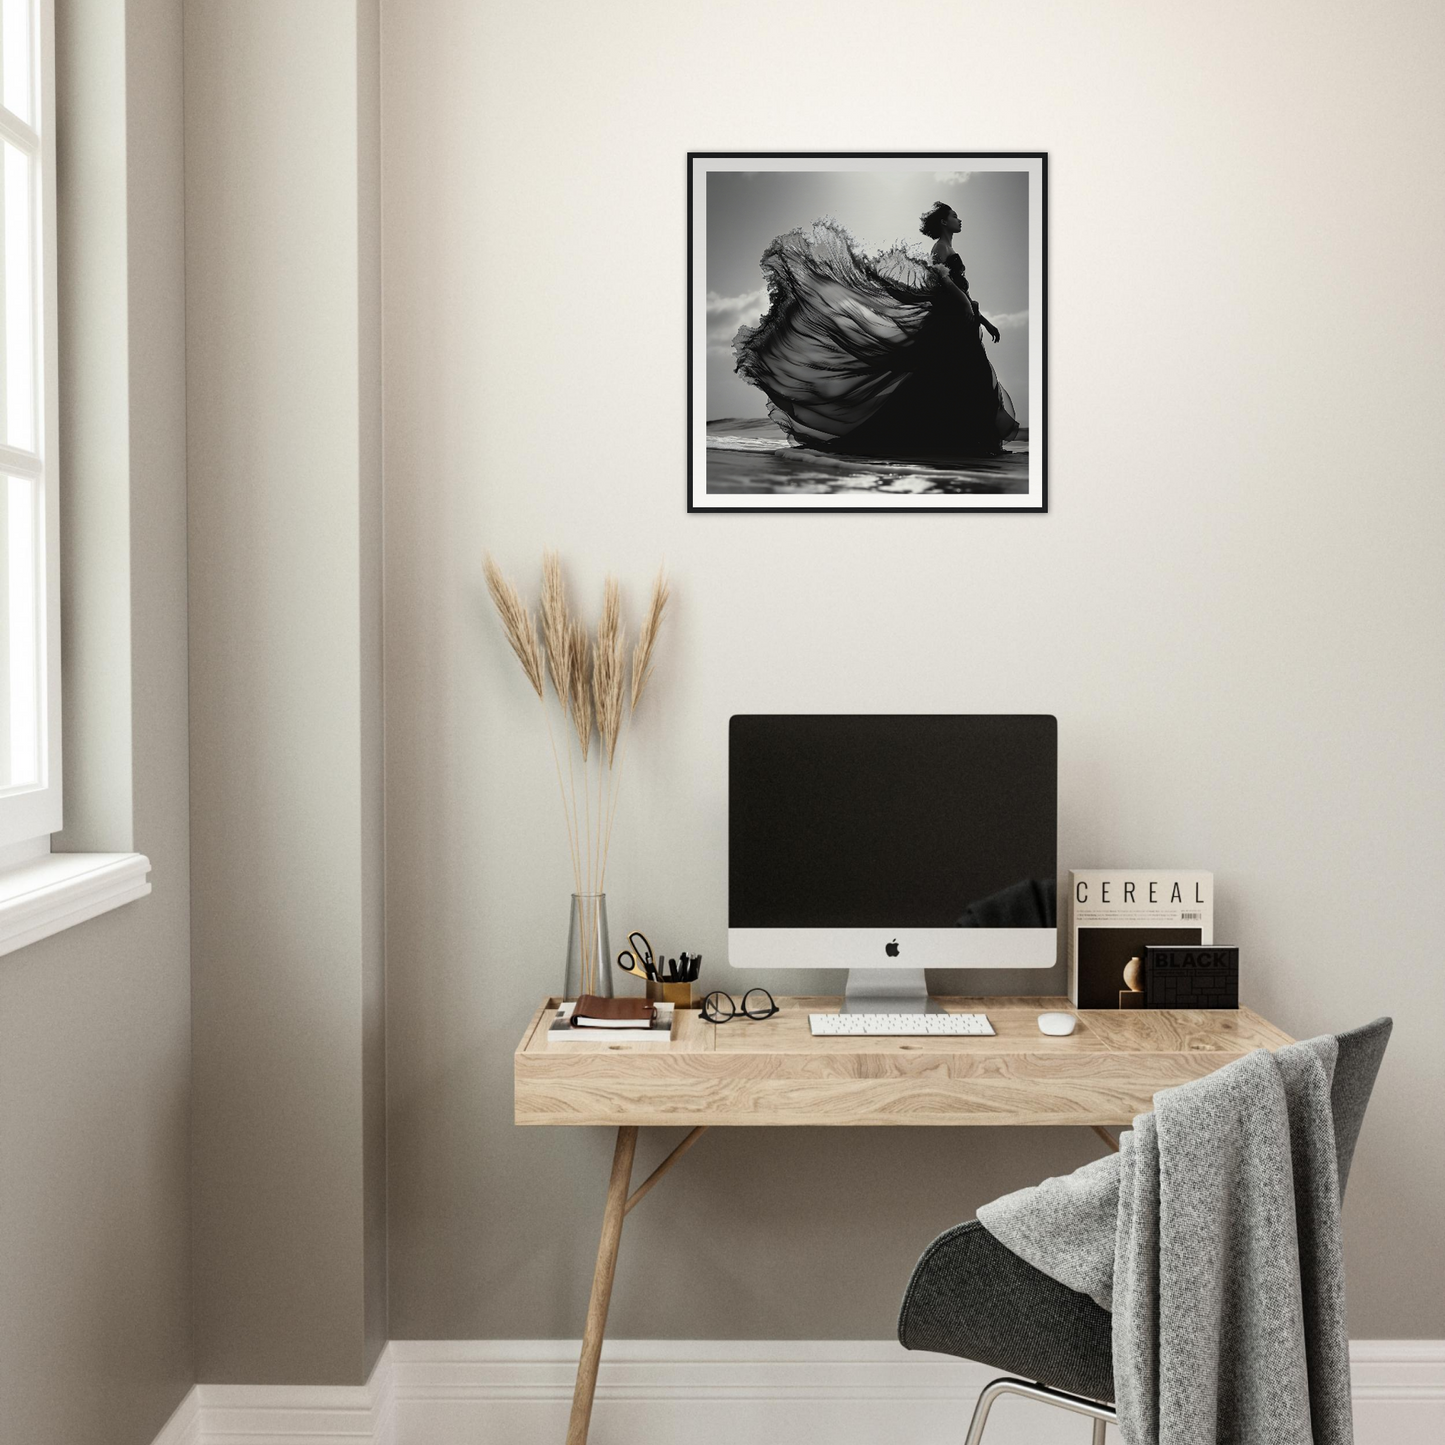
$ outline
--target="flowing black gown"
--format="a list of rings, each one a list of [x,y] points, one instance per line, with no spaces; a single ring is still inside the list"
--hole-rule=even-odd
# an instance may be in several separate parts
[[[797,445],[851,455],[905,459],[947,459],[996,455],[1020,431],[1011,400],[985,354],[978,321],[926,263],[899,245],[873,258],[862,254],[844,228],[827,219],[776,238],[761,259],[772,305],[756,326],[740,328],[733,343],[737,372],[766,393],[771,417]],[[955,284],[967,291],[963,262],[953,253],[946,262]]]

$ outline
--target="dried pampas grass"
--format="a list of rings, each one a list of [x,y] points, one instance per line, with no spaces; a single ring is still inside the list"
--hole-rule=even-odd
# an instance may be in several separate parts
[[[553,549],[543,554],[541,605],[543,636],[549,670],[556,693],[565,705],[570,693],[571,661],[568,607],[559,554]]]
[[[502,573],[488,553],[484,559],[484,571],[487,587],[502,622],[505,634],[538,698],[543,700],[544,692],[543,664],[532,614],[524,605],[516,588]]]
[[[569,620],[569,652],[568,707],[585,766],[589,755],[593,725],[591,686],[592,660],[588,637],[582,624],[574,618]]]
[[[670,594],[665,574],[659,569],[631,655],[631,686],[626,679],[627,635],[619,583],[610,574],[605,581],[595,642],[569,605],[560,556],[554,549],[543,554],[540,603],[541,639],[532,613],[489,554],[484,559],[485,581],[507,638],[544,710],[567,821],[576,893],[601,892],[633,715],[652,676],[654,653]],[[563,743],[568,757],[565,781],[546,697],[547,677],[564,720]],[[592,817],[591,761],[596,740],[596,819]],[[573,738],[582,770],[579,784],[573,753]]]
[[[631,698],[630,706],[634,711],[640,701],[652,671],[652,656],[670,594],[670,589],[663,570],[660,569],[655,579],[649,605],[633,652]]]
[[[593,688],[598,734],[609,768],[613,763],[622,722],[625,691],[625,657],[619,588],[615,579],[610,577],[605,582],[603,605],[594,651],[593,672]]]

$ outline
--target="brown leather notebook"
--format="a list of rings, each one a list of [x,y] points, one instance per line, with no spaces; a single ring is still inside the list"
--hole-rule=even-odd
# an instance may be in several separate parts
[[[572,1027],[613,1028],[626,1028],[650,1024],[657,1017],[654,1002],[644,998],[604,998],[584,993],[577,1001],[571,1019]]]

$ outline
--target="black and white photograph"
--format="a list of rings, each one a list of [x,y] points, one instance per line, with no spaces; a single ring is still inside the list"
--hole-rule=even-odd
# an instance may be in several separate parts
[[[1046,511],[1046,157],[1045,153],[928,153],[910,154],[689,154],[688,510],[696,511]]]

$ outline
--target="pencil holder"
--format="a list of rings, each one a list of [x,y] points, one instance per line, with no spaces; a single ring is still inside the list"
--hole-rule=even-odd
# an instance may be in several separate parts
[[[669,1002],[680,1008],[688,1009],[693,1007],[692,982],[668,983],[657,981],[649,981],[646,985],[646,995],[649,1000],[656,1002]]]

